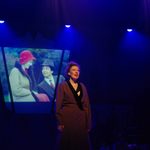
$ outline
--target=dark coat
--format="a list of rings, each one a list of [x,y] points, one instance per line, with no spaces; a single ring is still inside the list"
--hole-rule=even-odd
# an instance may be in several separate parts
[[[56,99],[56,116],[58,121],[58,125],[64,125],[64,129],[62,133],[61,134],[60,145],[60,149],[65,150],[89,150],[88,131],[91,127],[91,112],[90,108],[89,99],[87,91],[85,87],[82,83],[81,84],[80,82],[83,94],[81,101],[82,102],[83,110],[80,109],[74,96],[73,93],[68,85],[69,84],[65,81],[58,86],[58,87]]]
[[[48,84],[44,79],[43,81],[38,84],[37,89],[38,87],[38,92],[41,93],[42,93],[46,94],[49,98],[50,102],[51,101],[54,99],[54,95],[55,89]],[[61,74],[59,78],[59,82],[60,84],[63,80],[64,82],[64,78]],[[57,78],[59,76],[56,75],[53,76],[55,84],[56,86]]]

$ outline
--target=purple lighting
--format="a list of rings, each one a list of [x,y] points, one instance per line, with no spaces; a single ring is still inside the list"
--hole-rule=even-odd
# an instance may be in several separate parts
[[[0,24],[1,24],[5,22],[4,20],[0,20]]]
[[[130,28],[131,29],[127,29],[128,32],[132,32],[134,30]]]
[[[70,25],[65,25],[66,28],[70,28],[72,26]]]

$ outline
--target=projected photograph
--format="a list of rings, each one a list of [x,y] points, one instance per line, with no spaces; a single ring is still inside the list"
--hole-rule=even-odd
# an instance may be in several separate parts
[[[2,48],[0,48],[0,61],[1,65],[0,66],[0,78],[3,90],[2,93],[3,91],[5,102],[10,102],[10,94],[8,86],[8,82],[6,73],[4,61],[3,57]]]
[[[5,47],[4,50],[4,55],[6,62],[6,68],[2,68],[7,70],[8,74],[8,81],[10,85],[10,94],[8,88],[4,88],[6,89],[5,94],[5,100],[6,102],[10,102],[10,98],[9,94],[13,95],[12,96],[13,102],[50,102],[55,101],[55,96],[56,88],[58,84],[65,80],[64,73],[64,69],[67,64],[69,59],[70,51],[68,50],[47,49],[29,48],[19,48]],[[7,79],[6,76],[2,79],[2,83],[4,86]]]

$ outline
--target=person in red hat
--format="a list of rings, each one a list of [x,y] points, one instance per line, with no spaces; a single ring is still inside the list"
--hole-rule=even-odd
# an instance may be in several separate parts
[[[31,75],[28,74],[29,70],[33,64],[33,60],[34,62],[36,59],[33,55],[29,50],[23,50],[20,54],[19,61],[16,61],[15,66],[11,71],[9,77],[11,89],[13,97],[13,101],[16,102],[27,102],[44,101],[49,101],[48,97],[44,94],[40,94],[34,91],[33,90],[33,80],[31,79]],[[34,78],[33,76],[32,78]]]
[[[28,69],[32,64],[33,60],[37,60],[36,59],[29,50],[25,50],[21,52],[20,55],[20,59],[19,57],[20,64],[21,64],[23,68]]]

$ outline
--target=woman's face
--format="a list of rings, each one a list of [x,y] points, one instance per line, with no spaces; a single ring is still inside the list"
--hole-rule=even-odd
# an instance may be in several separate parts
[[[78,79],[80,74],[80,70],[78,66],[72,66],[69,71],[68,74],[73,80],[77,80]]]
[[[33,63],[32,59],[31,61],[28,61],[28,62],[24,64],[24,67],[25,69],[29,69],[30,65],[31,67]]]

